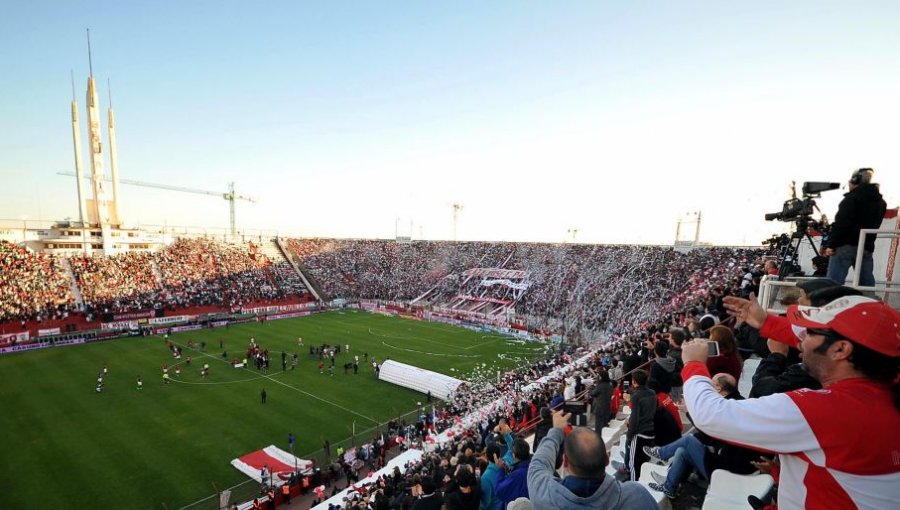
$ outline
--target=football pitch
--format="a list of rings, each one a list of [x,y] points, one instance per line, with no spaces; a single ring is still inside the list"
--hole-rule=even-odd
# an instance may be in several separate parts
[[[137,337],[0,356],[0,478],[4,481],[0,496],[0,508],[93,508],[178,509],[220,490],[248,480],[229,463],[232,459],[273,444],[287,451],[287,433],[296,434],[295,454],[303,459],[321,449],[324,438],[334,443],[350,438],[354,425],[359,439],[368,440],[359,434],[417,408],[423,394],[377,380],[370,363],[364,363],[364,352],[381,362],[387,358],[465,379],[482,377],[500,370],[523,365],[543,354],[544,346],[443,324],[389,317],[350,310],[291,319],[172,334],[169,340],[183,347],[182,360],[174,359],[163,337]],[[267,373],[254,368],[234,369],[229,363],[234,358],[243,358],[251,337],[270,352],[271,364]],[[325,343],[351,346],[351,352],[338,354],[333,375],[319,373],[319,359],[309,356],[309,346]],[[95,391],[96,379],[104,364],[109,367],[102,394]],[[360,358],[360,373],[344,372],[343,365],[358,354]],[[161,366],[168,363],[172,383],[163,385]],[[287,371],[282,371],[281,351],[288,353]],[[209,363],[209,377],[201,379],[200,368]],[[298,368],[291,370],[291,357],[298,353]],[[141,375],[144,389],[137,390],[136,378]],[[266,389],[267,403],[261,403],[261,390]],[[303,338],[305,347],[298,347],[298,336]]]

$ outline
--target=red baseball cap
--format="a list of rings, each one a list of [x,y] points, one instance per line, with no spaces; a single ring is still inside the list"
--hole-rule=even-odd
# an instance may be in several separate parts
[[[834,331],[841,336],[889,357],[900,357],[900,312],[880,301],[861,296],[846,296],[837,299],[821,307],[814,307],[794,305],[789,307],[787,316],[792,325],[804,328],[825,329]]]

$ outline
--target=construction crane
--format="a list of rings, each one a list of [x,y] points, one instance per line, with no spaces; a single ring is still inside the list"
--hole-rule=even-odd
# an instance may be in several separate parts
[[[221,197],[229,202],[230,216],[230,232],[232,237],[236,236],[235,203],[238,200],[242,200],[252,203],[257,203],[257,199],[253,197],[236,194],[235,189],[234,182],[229,182],[227,192],[218,192],[163,184],[151,183],[126,179],[119,179],[119,183],[142,187],[153,188],[188,193],[200,194]],[[56,174],[71,177],[76,177],[75,173],[61,171]],[[107,177],[103,180],[110,181],[111,179]],[[84,178],[89,179],[89,177]]]

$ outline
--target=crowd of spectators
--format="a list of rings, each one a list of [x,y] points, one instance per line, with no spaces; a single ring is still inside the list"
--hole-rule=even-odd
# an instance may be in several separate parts
[[[748,509],[774,503],[777,489],[787,507],[804,507],[825,497],[830,482],[779,476],[779,458],[770,452],[797,445],[779,431],[777,418],[769,425],[760,414],[754,426],[728,422],[727,415],[712,411],[744,397],[737,391],[746,355],[763,355],[750,395],[777,395],[770,405],[804,397],[803,389],[819,389],[825,379],[848,369],[819,365],[813,371],[797,362],[797,340],[789,327],[776,333],[765,313],[748,299],[764,266],[755,253],[714,250],[703,253],[661,259],[681,270],[682,284],[673,283],[675,291],[650,307],[646,321],[622,323],[610,341],[589,351],[568,346],[567,351],[554,351],[543,361],[506,374],[499,382],[490,376],[472,378],[470,389],[456,398],[436,422],[434,432],[453,426],[457,432],[403,475],[396,473],[356,487],[338,508],[480,508],[485,509],[556,508],[657,508],[650,493],[677,501],[676,508],[702,505],[703,494],[714,470],[724,469],[740,475],[759,471],[774,475],[777,486],[767,494],[747,498]],[[897,410],[884,383],[893,381],[896,396],[897,346],[852,327],[845,334],[860,338],[860,345],[836,336],[822,346],[847,363],[841,352],[850,346],[871,345],[887,353],[879,370],[864,367],[875,361],[859,357],[857,372],[846,372],[852,381],[859,377],[875,378],[867,389],[851,385],[835,386],[835,392],[872,391],[878,393],[877,419],[872,422],[883,440],[891,441],[887,426],[898,422]],[[630,407],[624,458],[607,459],[596,435],[568,424],[549,409],[589,393],[597,431],[626,404]],[[829,437],[829,449],[850,448],[882,472],[871,480],[897,472],[877,456],[881,450],[845,428]],[[820,306],[860,293],[826,280],[804,283],[794,301]],[[889,477],[875,489],[860,492],[852,479],[838,481],[854,502],[871,500],[878,509],[894,498]],[[821,410],[804,401],[793,427],[800,435],[824,434],[813,423]],[[667,463],[667,469],[644,488],[630,483],[650,458]],[[771,334],[767,347],[746,350],[734,333],[734,328]],[[533,457],[516,446],[522,425],[537,420]],[[425,427],[408,427],[403,445],[426,446],[429,438],[427,418]],[[870,313],[898,316],[885,305],[860,297],[858,305]],[[550,474],[557,468],[564,448],[569,476],[561,480]],[[711,339],[720,345],[720,356],[708,357],[706,345],[691,339]],[[652,287],[639,296],[624,295],[624,301],[651,301]],[[602,468],[608,459],[619,469],[613,478]],[[816,464],[814,459],[787,455],[787,461]],[[811,365],[817,352],[805,349],[803,358]],[[578,452],[596,452],[586,464]],[[622,495],[617,504],[603,497],[614,493]],[[695,426],[690,415],[698,412],[703,421]],[[509,482],[527,472],[527,483]],[[833,334],[823,330],[807,330],[808,335]],[[665,272],[650,267],[635,269],[658,274]],[[811,322],[798,313],[800,323],[812,328]],[[683,367],[692,387],[681,376]],[[796,396],[780,394],[800,389]],[[729,310],[739,318],[735,325]]]
[[[158,280],[152,269],[152,254],[148,253],[133,252],[109,257],[73,257],[69,260],[87,309],[105,309],[118,312],[131,310],[150,309],[159,302],[162,289]]]
[[[156,254],[155,259],[165,286],[167,303],[176,306],[201,306],[210,305],[237,306],[257,300],[280,299],[300,292],[296,281],[279,281],[276,273],[270,270],[270,261],[263,254],[255,253],[253,248],[228,244],[212,239],[178,239],[166,249]]]
[[[61,266],[59,260],[44,254],[37,254],[9,242],[0,241],[0,321],[54,320],[65,317],[74,304],[70,280]]]
[[[737,389],[747,355],[763,358],[750,395],[773,395],[825,386],[837,372],[876,382],[840,386],[821,395],[838,395],[864,386],[878,402],[868,415],[880,417],[869,426],[874,432],[899,422],[886,383],[897,381],[897,348],[854,328],[847,329],[848,339],[833,334],[844,323],[799,320],[808,335],[821,338],[821,350],[804,350],[804,365],[798,364],[797,341],[785,318],[777,322],[748,299],[765,269],[759,252],[720,248],[698,249],[685,254],[659,247],[489,243],[460,243],[290,239],[286,243],[321,287],[335,298],[409,300],[433,289],[457,294],[464,271],[477,267],[526,271],[529,287],[515,304],[516,313],[564,325],[567,333],[589,330],[600,333],[606,343],[589,347],[572,343],[547,351],[545,358],[497,377],[491,366],[467,376],[468,387],[435,416],[424,415],[414,424],[398,423],[374,443],[424,447],[440,434],[446,439],[407,471],[361,484],[340,508],[454,508],[511,509],[522,496],[542,503],[565,501],[564,508],[587,507],[609,489],[627,495],[638,509],[648,504],[646,489],[622,480],[633,479],[651,457],[669,462],[669,470],[649,488],[675,500],[691,471],[708,482],[713,469],[721,467],[740,474],[759,470],[778,472],[777,460],[758,461],[761,450],[782,451],[779,433],[737,437],[710,404],[736,412],[758,403],[729,408],[728,401],[742,399]],[[284,278],[258,250],[204,239],[180,240],[157,255],[71,261],[85,298],[119,310],[149,295],[169,305],[238,305],[249,300],[279,298],[296,291],[299,280]],[[70,284],[59,261],[2,242],[0,249],[3,319],[63,312],[71,303]],[[589,395],[597,430],[626,404],[632,408],[626,435],[627,452],[615,480],[577,454],[597,450],[596,436],[576,427],[565,441],[562,430],[572,428],[549,409]],[[891,315],[896,330],[896,312],[832,281],[802,283],[793,301],[821,306],[841,300],[848,313]],[[786,502],[796,503],[822,490],[815,479],[801,482],[811,486],[800,490],[796,478],[784,480]],[[546,475],[559,461],[563,443],[573,480],[559,482]],[[683,392],[688,410],[702,421],[686,436],[677,405]],[[872,455],[871,465],[883,470],[878,450],[839,436],[858,456]],[[799,421],[815,420],[817,410],[775,399]],[[537,421],[534,459],[515,435]],[[691,338],[711,338],[719,344],[720,356],[710,358]],[[854,498],[891,496],[880,489],[858,494],[852,481],[840,481]],[[815,455],[802,458],[786,457],[793,477],[800,462],[815,462]],[[806,366],[827,351],[831,357],[811,371]],[[857,360],[842,353],[861,351]]]
[[[706,248],[680,253],[669,247],[588,245],[536,243],[492,243],[416,242],[405,244],[380,240],[287,239],[287,247],[299,257],[311,275],[329,295],[353,299],[412,300],[431,290],[433,296],[443,296],[444,302],[433,299],[427,304],[447,306],[461,293],[466,270],[477,268],[524,270],[529,288],[514,305],[516,314],[529,317],[534,327],[563,331],[570,336],[615,335],[638,327],[658,317],[678,310],[706,295],[711,287],[720,286],[755,262],[759,252],[744,249]],[[497,286],[485,296],[509,298],[510,293],[494,294],[506,288]]]
[[[208,238],[179,239],[164,249],[154,253],[134,252],[110,256],[75,256],[68,258],[74,280],[83,300],[83,306],[80,310],[92,315],[140,310],[212,305],[234,307],[261,300],[275,300],[301,296],[306,289],[296,272],[286,261],[272,261],[255,246],[235,245]],[[69,312],[77,309],[72,290],[73,281],[63,266],[66,261],[60,256],[40,254],[0,240],[0,321],[43,319],[61,319]]]

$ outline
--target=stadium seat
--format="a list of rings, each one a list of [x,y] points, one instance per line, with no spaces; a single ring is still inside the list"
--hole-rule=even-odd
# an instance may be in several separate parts
[[[610,448],[619,437],[622,436],[625,431],[625,421],[613,420],[609,422],[609,427],[604,427],[601,431],[601,436],[607,448]]]
[[[670,500],[660,491],[656,491],[649,488],[649,484],[655,482],[650,472],[656,472],[664,476],[667,474],[668,467],[647,462],[642,465],[640,476],[637,482],[645,487],[657,503],[661,510],[669,510],[672,508]]]
[[[762,497],[770,490],[774,483],[773,477],[766,474],[742,475],[735,474],[725,470],[717,470],[712,473],[710,484],[702,510],[719,510],[744,509],[748,508],[747,497],[751,495]]]
[[[743,397],[748,398],[753,385],[753,377],[761,361],[759,358],[751,358],[744,361],[743,367],[738,385],[739,392]]]

